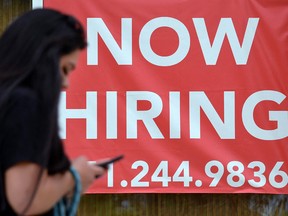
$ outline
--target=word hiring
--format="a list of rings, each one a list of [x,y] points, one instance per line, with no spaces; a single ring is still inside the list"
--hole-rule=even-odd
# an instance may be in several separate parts
[[[190,48],[190,37],[189,32],[184,24],[175,18],[169,17],[159,17],[151,20],[144,25],[139,36],[139,48],[144,58],[153,65],[162,66],[170,66],[175,65],[182,61],[186,56]],[[204,18],[192,18],[193,22],[206,64],[215,66],[225,37],[227,36],[235,61],[237,65],[245,65],[247,62],[258,24],[260,18],[249,18],[243,40],[241,46],[231,18],[221,18],[214,40],[212,45],[210,41]],[[118,45],[105,23],[101,18],[87,18],[87,38],[89,45],[87,51],[87,65],[98,65],[98,36],[100,36],[116,61],[120,65],[132,65],[132,18],[121,18],[121,49]],[[167,27],[172,29],[178,34],[178,48],[173,54],[166,56],[161,56],[155,53],[152,48],[150,43],[153,32],[162,27]]]
[[[189,94],[189,130],[191,139],[201,139],[201,120],[200,111],[203,111],[221,139],[235,139],[235,91],[224,91],[224,101],[223,105],[224,115],[223,121],[219,116],[204,91],[191,91]],[[152,139],[163,139],[164,137],[160,129],[154,120],[160,115],[163,109],[163,105],[161,97],[156,93],[148,91],[126,91],[126,139],[138,139],[137,121],[142,121]],[[277,122],[277,128],[270,130],[264,129],[258,126],[254,119],[254,110],[257,105],[260,106],[262,101],[270,101],[281,104],[286,97],[283,93],[277,91],[267,90],[263,90],[254,93],[247,98],[242,109],[242,121],[247,131],[253,136],[262,140],[276,140],[284,138],[288,136],[288,111],[269,111],[269,121],[273,121]],[[62,91],[59,108],[60,113],[59,117],[61,130],[60,134],[61,138],[66,139],[66,119],[86,119],[86,139],[97,139],[97,91],[86,92],[86,109],[66,109],[66,93]],[[117,91],[106,91],[106,139],[117,139],[118,134],[117,121]],[[180,92],[172,90],[169,94],[169,116],[170,128],[169,139],[181,139],[180,96]],[[140,101],[149,101],[151,104],[151,108],[147,110],[137,110],[137,103]]]

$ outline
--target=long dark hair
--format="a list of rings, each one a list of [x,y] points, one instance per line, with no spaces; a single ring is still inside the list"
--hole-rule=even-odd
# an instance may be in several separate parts
[[[43,100],[43,102],[49,103],[49,106],[57,104],[57,99],[59,95],[61,84],[59,69],[59,60],[61,56],[69,53],[77,49],[82,49],[86,47],[86,42],[83,29],[80,23],[73,17],[51,9],[37,9],[26,13],[12,23],[3,34],[0,40],[0,107],[1,107],[12,90],[18,86],[24,85],[37,93]]]
[[[0,122],[5,115],[10,96],[14,89],[21,87],[28,89],[36,95],[39,106],[38,107],[39,112],[37,112],[39,124],[39,129],[35,134],[38,140],[47,142],[47,147],[50,141],[54,139],[60,140],[58,135],[57,114],[59,97],[61,90],[61,78],[59,65],[60,57],[70,53],[78,49],[83,49],[87,46],[83,28],[79,21],[73,17],[52,9],[36,9],[25,13],[13,22],[6,30],[0,38]],[[26,209],[28,209],[33,199],[33,194]],[[39,184],[39,180],[42,174],[42,170],[36,182]],[[44,161],[49,159],[43,155]],[[36,193],[37,187],[36,185],[34,193]],[[46,152],[50,150],[48,146],[47,148]]]

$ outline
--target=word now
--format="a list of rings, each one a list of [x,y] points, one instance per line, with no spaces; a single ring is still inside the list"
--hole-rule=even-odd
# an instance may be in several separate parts
[[[189,130],[191,139],[201,139],[201,110],[204,112],[221,139],[235,139],[235,91],[224,91],[224,99],[223,106],[224,114],[223,121],[209,100],[204,91],[191,91],[189,94]],[[161,98],[158,94],[148,91],[126,91],[126,139],[138,139],[138,128],[137,130],[138,121],[142,121],[152,139],[165,139],[160,129],[157,125],[154,119],[160,115],[163,109],[163,103]],[[259,139],[266,140],[276,140],[288,137],[288,111],[274,110],[269,111],[269,121],[273,121],[277,122],[277,128],[270,130],[260,128],[256,123],[254,119],[254,110],[257,105],[264,101],[271,101],[277,104],[281,104],[286,97],[283,93],[277,91],[267,90],[262,90],[254,93],[247,98],[242,109],[242,121],[247,131],[253,136]],[[97,139],[97,92],[86,92],[86,109],[66,109],[66,93],[62,91],[59,108],[60,116],[59,116],[61,132],[60,137],[66,139],[66,119],[86,119],[86,139]],[[117,111],[117,91],[106,91],[106,139],[117,139],[118,135],[117,120],[118,120]],[[180,96],[180,92],[174,91],[169,93],[169,112],[170,130],[169,139],[181,139]],[[152,107],[147,110],[137,110],[137,104],[140,101],[149,101]]]
[[[190,50],[190,37],[189,32],[184,24],[175,18],[169,17],[159,17],[151,20],[144,25],[139,36],[139,48],[144,58],[153,65],[162,66],[169,66],[176,65],[184,59]],[[193,22],[206,64],[209,65],[216,65],[217,61],[225,36],[227,36],[235,61],[237,65],[245,65],[247,62],[258,24],[260,18],[249,18],[248,21],[242,44],[239,41],[231,18],[221,18],[214,40],[213,44],[211,44],[209,38],[204,18],[192,18]],[[87,18],[87,37],[89,45],[87,51],[87,65],[98,65],[98,37],[100,36],[108,48],[114,58],[119,65],[132,65],[132,18],[121,18],[121,49],[118,45],[113,36],[104,22],[101,18]],[[177,50],[172,54],[168,56],[161,56],[155,53],[152,48],[150,42],[153,32],[162,27],[167,27],[172,29],[177,33],[179,40]]]

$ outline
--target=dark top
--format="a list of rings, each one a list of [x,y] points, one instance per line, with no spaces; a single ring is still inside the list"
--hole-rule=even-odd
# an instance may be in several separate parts
[[[63,172],[69,169],[70,162],[64,152],[63,145],[58,136],[53,136],[51,143],[47,144],[47,142],[39,140],[39,136],[35,136],[39,130],[39,120],[38,102],[35,94],[30,90],[22,88],[13,91],[5,109],[5,116],[1,118],[0,123],[0,205],[1,203],[0,215],[11,216],[17,215],[12,209],[6,199],[5,191],[4,176],[5,171],[14,165],[21,162],[30,162],[35,163],[48,170],[49,175],[54,175],[52,174]],[[42,215],[53,215],[53,209]],[[33,181],[37,182],[37,178]]]

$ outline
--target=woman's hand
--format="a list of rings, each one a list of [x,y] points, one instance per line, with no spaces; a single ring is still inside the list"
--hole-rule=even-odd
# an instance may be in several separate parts
[[[80,176],[82,185],[82,192],[84,193],[94,181],[96,176],[100,176],[104,174],[106,170],[98,166],[91,164],[89,164],[87,158],[82,156],[80,156],[72,162],[73,167],[77,170]]]

